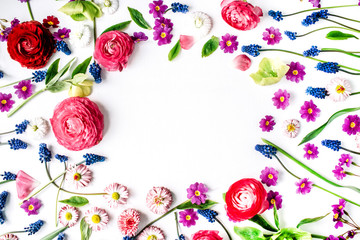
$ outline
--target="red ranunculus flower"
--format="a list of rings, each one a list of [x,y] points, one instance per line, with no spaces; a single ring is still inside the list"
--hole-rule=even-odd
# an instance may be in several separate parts
[[[219,231],[213,230],[201,230],[192,235],[192,240],[221,240],[224,239],[220,236],[219,235]]]
[[[260,21],[260,17],[264,15],[263,14],[261,8],[255,7],[249,3],[245,1],[241,0],[223,0],[221,4],[222,12],[221,12],[223,20],[231,26],[239,30],[250,30],[256,27]]]
[[[265,189],[262,184],[258,180],[251,178],[244,178],[232,184],[226,194],[225,199],[226,204],[225,207],[228,216],[231,220],[236,222],[241,221],[247,220],[255,216],[255,215],[263,213],[269,206],[267,199],[267,193]]]
[[[96,104],[87,98],[72,97],[66,99],[57,105],[54,111],[54,115],[50,120],[54,134],[59,144],[70,150],[77,151],[89,148],[97,144],[102,140],[102,136],[104,125],[103,115]]]
[[[52,35],[50,31],[43,26],[40,22],[36,21],[31,21],[25,22],[19,24],[13,28],[8,37],[7,45],[7,49],[11,58],[16,61],[20,63],[22,67],[25,67],[29,69],[38,69],[44,67],[47,63],[54,52],[55,48],[55,42]]]

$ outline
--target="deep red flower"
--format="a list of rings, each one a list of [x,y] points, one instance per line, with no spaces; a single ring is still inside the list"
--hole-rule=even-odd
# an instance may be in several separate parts
[[[52,15],[53,16],[47,16],[47,18],[45,19],[43,19],[43,25],[47,28],[53,27],[54,28],[58,28],[58,24],[60,23],[57,17],[56,17]]]

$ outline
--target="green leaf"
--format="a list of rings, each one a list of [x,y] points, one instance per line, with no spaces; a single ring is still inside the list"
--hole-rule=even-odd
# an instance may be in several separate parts
[[[297,240],[312,240],[311,234],[309,233],[296,228],[283,228],[277,233],[273,235],[270,239],[273,240],[290,240],[288,239]]]
[[[298,228],[303,225],[316,222],[321,220],[330,214],[331,213],[327,213],[326,215],[318,217],[312,218],[306,218],[300,221],[298,225],[296,227]]]
[[[70,16],[74,21],[84,21],[88,19],[84,16],[85,15],[78,13],[80,14],[74,14]]]
[[[48,87],[47,86],[47,90],[53,93],[62,92],[60,91],[68,90],[71,86],[71,84],[67,82],[63,81],[59,81],[54,84]]]
[[[76,21],[82,21],[88,19],[88,20],[92,20],[96,17],[100,17],[102,16],[102,12],[99,6],[94,3],[90,1],[74,1],[66,4],[58,10],[70,16]]]
[[[65,226],[65,227],[58,229],[49,234],[42,238],[40,239],[43,240],[51,240],[56,238],[57,236],[68,228],[68,226]]]
[[[235,225],[234,230],[234,232],[243,240],[264,240],[265,238],[263,235],[262,231],[261,231],[258,229],[251,227],[236,227]]]
[[[96,4],[91,1],[83,1],[83,3],[84,9],[83,14],[87,19],[92,20],[95,18],[98,18],[102,16],[102,12],[100,7]]]
[[[214,205],[218,203],[210,200],[206,200],[205,203],[199,205],[195,204],[193,204],[189,201],[184,202],[184,203],[177,206],[176,209],[180,210],[191,209],[198,209],[203,210],[211,208]]]
[[[305,136],[299,144],[300,145],[309,141],[313,139],[319,135],[325,128],[328,125],[334,120],[338,117],[347,113],[348,113],[360,110],[360,107],[356,108],[349,108],[341,110],[335,113],[329,118],[327,122],[322,125],[318,128],[314,130]]]
[[[58,70],[59,62],[60,62],[60,58],[59,58],[55,60],[49,67],[47,71],[45,81],[45,85],[47,85],[52,78],[57,74]]]
[[[89,203],[88,199],[85,198],[80,196],[75,196],[71,197],[71,198],[59,201],[59,202],[70,205],[70,206],[77,207],[81,207],[87,205]]]
[[[82,73],[79,73],[75,75],[71,81],[71,83],[75,85],[80,84],[86,80],[88,76],[86,74]]]
[[[202,57],[207,57],[211,55],[212,53],[216,51],[219,45],[219,38],[215,36],[211,36],[213,37],[205,43],[202,49]]]
[[[126,28],[131,22],[131,20],[129,21],[127,21],[116,24],[104,30],[101,34],[103,34],[110,31],[116,30],[120,31]]]
[[[226,201],[226,193],[223,193],[222,196],[224,201]]]
[[[332,31],[330,32],[326,35],[327,40],[328,39],[333,40],[345,40],[351,38],[353,38],[357,39],[359,38],[351,34],[344,33],[340,31]]]
[[[259,225],[264,229],[269,231],[276,232],[278,231],[278,229],[274,227],[264,219],[261,215],[258,214],[253,217],[254,218],[248,219],[251,221]]]
[[[53,85],[54,84],[67,72],[70,67],[71,63],[76,59],[74,58],[68,62],[52,79],[46,84],[47,88]]]
[[[81,239],[82,240],[89,240],[91,236],[92,232],[92,230],[89,226],[85,221],[85,217],[83,218],[82,219],[80,223]]]
[[[58,11],[62,12],[67,15],[71,15],[81,13],[85,10],[84,9],[83,2],[81,1],[72,1],[74,2],[69,2],[59,9]]]
[[[277,228],[278,229],[280,230],[279,224],[280,226],[279,221],[279,219],[277,211],[276,204],[273,205],[274,213],[274,221]]]
[[[72,73],[72,77],[73,79],[76,74],[81,73],[85,74],[92,58],[93,57],[90,57],[86,59],[75,68]]]
[[[129,12],[132,19],[139,27],[146,29],[151,30],[152,28],[147,22],[144,18],[142,14],[137,10],[133,8],[128,7]]]
[[[170,51],[168,55],[168,60],[171,61],[177,57],[181,50],[180,41],[179,39],[178,41],[175,45]]]

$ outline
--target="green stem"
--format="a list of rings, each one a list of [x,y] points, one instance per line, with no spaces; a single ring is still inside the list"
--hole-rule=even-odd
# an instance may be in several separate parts
[[[174,212],[175,217],[176,229],[179,240],[180,240],[180,235],[179,228],[178,219],[177,212]]]
[[[93,31],[94,45],[94,49],[95,47],[97,37],[96,24],[96,17],[94,17],[93,20]],[[94,1],[92,0],[90,1],[94,3]]]
[[[358,152],[356,152],[352,150],[346,149],[348,148],[340,147],[342,149],[351,153],[355,154],[360,155],[360,153]]]
[[[0,185],[3,184],[10,182],[17,181],[15,180],[8,180],[0,182]]]
[[[353,54],[356,53],[360,53],[360,52],[352,51],[346,51],[341,49],[331,48],[323,48],[319,51],[324,52],[335,52],[342,53],[355,57],[360,58],[360,55]]]
[[[47,90],[46,89],[47,88],[42,89],[36,92],[31,96],[24,101],[18,106],[10,112],[7,116],[8,117],[10,117],[25,105],[25,104],[38,95],[43,92]]]
[[[359,165],[354,162],[351,163],[351,164],[357,167],[360,167]],[[351,95],[351,94],[350,93],[350,95]]]
[[[0,135],[4,135],[16,132],[16,130],[11,130],[13,131],[3,132],[5,133],[0,133]]]
[[[345,210],[344,211],[345,214],[348,218],[349,216],[349,218],[356,227],[358,229],[360,229],[360,228],[357,224],[352,218],[349,213]]]
[[[229,239],[232,240],[232,238],[229,232],[226,227],[225,227],[221,221],[219,221],[215,216],[215,219],[225,231],[228,236]]]
[[[164,14],[173,9],[174,8],[168,8],[164,13]]]
[[[66,173],[65,175],[64,173],[62,180],[60,184],[60,187],[57,192],[56,198],[55,209],[55,226],[58,227],[58,202],[60,191],[61,188],[65,180]],[[66,163],[67,162],[64,162],[64,166],[65,170],[65,172],[67,168]],[[45,164],[45,168],[47,169],[46,161],[44,162]]]
[[[0,86],[0,88],[3,88],[14,85],[24,80],[19,80],[21,81],[17,81],[6,85]],[[26,80],[30,80],[28,79],[23,79]]]
[[[316,11],[326,9],[332,9],[337,8],[350,7],[359,6],[356,4],[354,5],[345,5],[335,6],[327,7],[319,8],[315,8],[304,10],[297,12],[291,14],[283,15],[283,17],[292,16],[298,14],[307,12],[312,11]]]
[[[316,234],[311,234],[312,239],[313,238],[322,239],[327,239],[327,237],[325,236],[320,235]]]
[[[360,177],[360,176],[350,172],[345,171],[344,173],[348,175],[353,176]]]
[[[339,71],[344,72],[351,75],[360,75],[360,73],[355,73],[351,72],[341,69],[339,69]]]
[[[330,19],[322,18],[321,19],[334,23],[347,28],[355,31],[360,32],[360,30],[356,29],[346,25]]]
[[[30,16],[33,21],[34,21],[34,19],[30,4],[30,0],[27,0],[27,5]]]
[[[12,232],[7,232],[3,234],[0,235],[1,236],[3,236],[9,234],[13,234],[22,233],[26,233],[26,231],[10,231]]]
[[[339,15],[333,14],[327,14],[330,16],[336,17],[346,20],[355,22],[360,23],[360,21],[358,20],[353,19],[344,17]]]
[[[276,51],[288,53],[292,54],[306,58],[314,60],[319,62],[323,62],[324,63],[328,61],[326,61],[310,57],[306,57],[302,54],[295,52],[287,50],[279,49],[259,49],[259,51]]]
[[[339,29],[349,30],[354,32],[359,33],[359,32],[352,29],[349,29],[344,27],[332,26],[328,26],[330,27],[325,27],[317,29],[301,35],[296,35],[296,37],[302,37],[308,35],[312,33],[326,29],[334,28]]]

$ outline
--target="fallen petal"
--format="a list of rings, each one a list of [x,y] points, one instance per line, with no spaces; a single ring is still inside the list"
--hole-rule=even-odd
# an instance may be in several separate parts
[[[194,45],[195,41],[194,37],[192,36],[184,35],[180,35],[180,45],[182,49],[187,50],[188,50]]]
[[[250,68],[251,64],[251,60],[248,56],[244,54],[239,54],[233,61],[234,67],[242,71],[245,71]]]
[[[38,186],[39,186],[40,182],[30,176],[26,173],[21,170],[17,173],[16,184],[16,185],[18,197],[21,200],[25,198]]]

